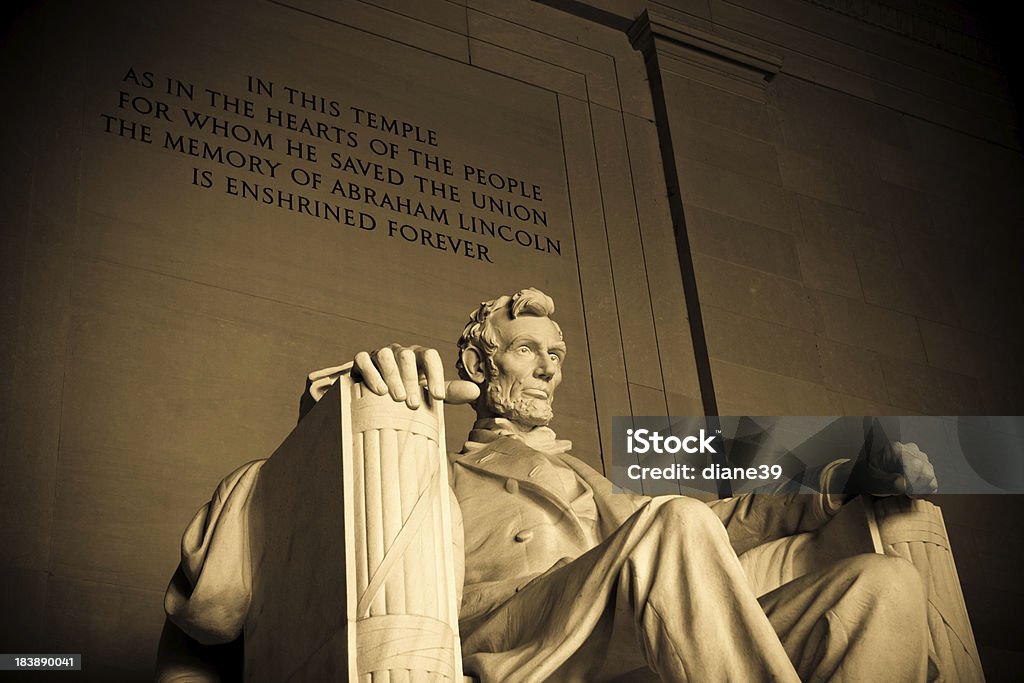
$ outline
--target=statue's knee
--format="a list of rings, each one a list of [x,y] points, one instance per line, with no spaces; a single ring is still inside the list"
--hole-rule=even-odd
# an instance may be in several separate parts
[[[913,564],[902,558],[893,556],[865,554],[850,559],[847,567],[856,574],[855,584],[860,591],[878,598],[880,605],[903,611],[924,611],[926,602],[926,594],[922,577]]]
[[[710,530],[716,533],[724,533],[724,528],[720,520],[706,504],[696,499],[684,497],[673,497],[666,500],[659,509],[659,518],[672,528],[676,529],[697,530]]]

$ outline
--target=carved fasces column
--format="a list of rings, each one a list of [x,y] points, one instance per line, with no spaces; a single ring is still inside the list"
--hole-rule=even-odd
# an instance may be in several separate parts
[[[387,396],[377,396],[344,373],[339,380],[342,405],[343,463],[346,539],[347,636],[349,657],[349,680],[364,683],[388,683],[448,680],[462,682],[455,566],[442,403],[425,396],[423,405],[415,411]]]
[[[253,596],[244,629],[245,679],[251,683],[343,681],[350,683],[408,683],[444,681],[463,682],[458,626],[458,601],[442,405],[426,396],[419,410],[373,394],[349,377],[346,368],[331,368],[311,376],[299,424],[263,466],[251,500],[248,520]]]
[[[877,552],[901,557],[913,563],[921,575],[928,597],[928,621],[932,653],[940,668],[943,680],[949,682],[984,682],[984,676],[941,511],[937,506],[925,500],[913,500],[900,496],[874,499],[869,509],[869,518]]]

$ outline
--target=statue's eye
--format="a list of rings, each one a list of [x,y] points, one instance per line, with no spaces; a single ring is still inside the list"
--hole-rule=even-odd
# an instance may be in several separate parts
[[[552,353],[548,355],[552,362],[556,363],[556,364],[561,362],[561,358],[557,355],[559,354]]]
[[[524,356],[532,354],[532,350],[529,346],[525,345],[520,345],[516,350],[517,353]]]

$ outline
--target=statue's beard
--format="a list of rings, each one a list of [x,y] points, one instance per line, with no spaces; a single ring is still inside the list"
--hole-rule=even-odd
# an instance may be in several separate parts
[[[495,414],[521,425],[529,427],[546,426],[553,418],[553,412],[549,400],[529,397],[511,398],[500,380],[492,379],[488,384],[486,395],[487,406]]]

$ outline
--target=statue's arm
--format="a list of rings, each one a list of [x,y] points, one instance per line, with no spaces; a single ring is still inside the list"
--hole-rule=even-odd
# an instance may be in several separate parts
[[[848,460],[837,460],[823,467],[809,472],[806,478],[812,480],[805,482],[789,482],[728,498],[710,501],[708,504],[725,525],[734,549],[740,553],[765,542],[818,528],[836,514],[847,499],[845,495],[832,493],[837,485],[834,481],[846,471]]]
[[[790,481],[771,487],[763,487],[756,492],[710,502],[711,507],[725,524],[734,548],[740,552],[774,539],[816,529],[837,514],[844,503],[860,494],[883,495],[922,495],[936,492],[938,487],[934,470],[927,457],[914,443],[889,442],[873,443],[869,440],[863,452],[855,459],[836,460],[819,469],[810,470],[801,481]]]

